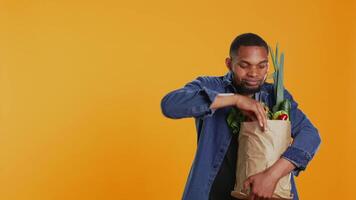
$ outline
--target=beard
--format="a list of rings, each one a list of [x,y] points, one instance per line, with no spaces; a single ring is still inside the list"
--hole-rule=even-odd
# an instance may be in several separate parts
[[[246,83],[242,83],[234,86],[236,87],[238,93],[244,95],[250,95],[255,94],[255,93],[260,91],[263,84],[263,82],[262,82],[256,87],[250,87],[245,84]]]
[[[266,75],[264,78],[265,79],[260,80],[258,85],[254,87],[248,85],[246,81],[245,80],[241,80],[239,84],[236,83],[236,80],[234,80],[234,84],[237,91],[237,93],[241,94],[242,95],[252,95],[260,91],[262,86],[264,83],[266,79]]]

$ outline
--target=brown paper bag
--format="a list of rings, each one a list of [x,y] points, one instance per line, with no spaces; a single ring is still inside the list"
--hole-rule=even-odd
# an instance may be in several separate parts
[[[242,122],[238,139],[239,146],[236,173],[236,180],[234,189],[231,193],[232,196],[242,199],[246,199],[249,195],[249,191],[243,191],[243,182],[250,176],[261,172],[275,163],[291,143],[292,140],[291,135],[291,126],[289,121],[277,120],[267,120],[267,128],[265,132],[262,131],[257,121],[249,122]],[[276,186],[273,197],[283,199],[292,199],[291,188],[291,174],[288,174],[280,179]]]

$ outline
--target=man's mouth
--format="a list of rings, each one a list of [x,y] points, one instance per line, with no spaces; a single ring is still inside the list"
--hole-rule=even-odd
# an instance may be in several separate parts
[[[247,86],[258,86],[260,82],[261,81],[253,80],[246,80],[244,81]]]

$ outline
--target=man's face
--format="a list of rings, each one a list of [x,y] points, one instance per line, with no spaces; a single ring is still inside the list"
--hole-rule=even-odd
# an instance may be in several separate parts
[[[240,93],[246,95],[251,95],[259,91],[266,79],[269,66],[268,63],[268,54],[267,50],[263,47],[257,46],[240,46],[236,55],[231,58],[227,58],[226,63],[227,67],[233,72],[234,76],[234,83]]]

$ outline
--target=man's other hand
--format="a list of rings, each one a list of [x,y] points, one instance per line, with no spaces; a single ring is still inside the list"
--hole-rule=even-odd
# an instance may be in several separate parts
[[[244,183],[244,188],[245,192],[249,187],[250,189],[249,198],[247,199],[252,200],[259,200],[272,199],[272,197],[279,179],[278,177],[273,176],[269,174],[267,170],[264,171],[249,177]]]

